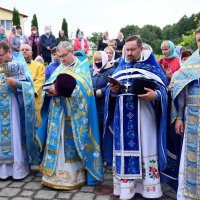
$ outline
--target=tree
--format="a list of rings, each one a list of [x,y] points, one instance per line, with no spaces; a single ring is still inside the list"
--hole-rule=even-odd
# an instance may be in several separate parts
[[[126,38],[132,35],[138,35],[139,33],[140,28],[136,25],[127,25],[127,26],[120,29],[120,33],[121,31],[124,35],[124,38]]]
[[[169,40],[169,39],[173,40],[173,31],[174,25],[167,25],[163,28],[162,33],[162,35],[164,40]]]
[[[163,39],[167,40],[171,40],[172,41],[176,44],[177,44],[181,43],[183,38],[185,39],[186,38],[181,36],[183,35],[186,36],[190,35],[190,31],[193,29],[194,31],[198,26],[198,20],[200,20],[200,13],[196,13],[198,14],[193,14],[189,17],[188,18],[185,14],[177,23],[175,23],[172,25],[168,25],[164,27],[162,32],[163,38]]]
[[[149,44],[153,49],[156,54],[161,54],[160,45],[161,44],[163,40],[171,40],[176,45],[181,45],[194,50],[196,49],[196,46],[194,34],[194,30],[199,27],[200,27],[200,12],[196,14],[192,14],[189,18],[185,14],[178,22],[171,25],[167,25],[161,30],[159,27],[151,25],[145,25],[141,28],[140,28],[136,25],[127,25],[127,26],[120,29],[121,32],[123,32],[125,38],[126,38],[131,35],[135,34],[139,34],[145,43]]]
[[[18,9],[17,11],[14,7],[13,14],[13,19],[12,17],[13,24],[14,26],[19,25],[20,25],[20,19]]]
[[[33,18],[31,22],[31,27],[35,26],[37,29],[38,30],[39,30],[38,27],[37,17],[35,13],[33,16]]]
[[[192,34],[186,35],[183,34],[181,38],[182,42],[181,41],[180,45],[185,47],[194,51],[197,49],[197,46],[195,38],[194,30],[192,30],[191,33]]]
[[[98,32],[97,34],[97,32],[93,32],[91,37],[87,37],[87,40],[92,43],[92,45],[95,49],[97,46],[98,42],[102,36],[102,32]]]
[[[62,30],[63,30],[66,38],[68,39],[68,25],[65,18],[63,18],[62,26]]]
[[[194,51],[198,48],[197,47],[195,36],[195,32],[194,34],[195,30],[193,29],[192,29],[187,33],[189,34],[185,35],[183,34],[181,38],[181,41],[180,45],[185,47]],[[200,27],[200,20],[197,20],[196,18],[196,23],[197,25],[195,26]]]
[[[141,37],[144,43],[145,43],[149,44],[152,48],[154,52],[154,53],[159,54],[161,53],[160,46],[160,45],[162,42],[162,29],[161,31],[160,27],[152,25],[146,25],[144,26],[140,29],[139,34]]]
[[[78,27],[76,33],[76,37],[77,39],[80,31],[80,30]]]

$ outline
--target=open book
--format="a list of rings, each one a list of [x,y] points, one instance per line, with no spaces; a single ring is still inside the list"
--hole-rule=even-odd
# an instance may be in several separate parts
[[[121,88],[126,89],[126,86],[116,79],[110,76],[100,75],[103,77],[110,83],[114,84],[115,85],[119,85]]]

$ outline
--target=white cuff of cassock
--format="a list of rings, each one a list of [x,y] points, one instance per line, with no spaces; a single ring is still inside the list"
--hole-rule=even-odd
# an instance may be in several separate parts
[[[101,89],[97,89],[99,90],[96,90],[96,97],[98,98],[102,97],[102,93]]]

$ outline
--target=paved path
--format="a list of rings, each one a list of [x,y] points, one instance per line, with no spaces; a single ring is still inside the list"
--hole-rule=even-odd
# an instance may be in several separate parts
[[[88,186],[84,186],[77,190],[68,191],[51,189],[40,184],[41,178],[41,174],[37,166],[33,167],[29,176],[22,180],[17,181],[10,178],[5,180],[0,180],[0,200],[30,200],[34,199],[39,200],[43,199],[62,200],[66,199],[67,200],[118,200],[119,198],[112,195],[112,176],[111,171],[105,169],[105,177],[102,186],[94,187]],[[162,185],[162,189],[164,194],[159,200],[175,200],[176,196],[175,192],[167,185]],[[137,195],[132,199],[137,200],[141,200],[145,199],[141,195]],[[101,195],[102,189],[105,191],[105,195]]]

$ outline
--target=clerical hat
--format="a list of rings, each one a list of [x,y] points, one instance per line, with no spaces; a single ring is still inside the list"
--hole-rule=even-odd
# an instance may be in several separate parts
[[[71,97],[72,94],[74,89],[75,89],[76,85],[76,81],[74,77],[68,74],[59,74],[56,79],[54,83],[56,91],[57,91],[59,96],[66,97]]]
[[[147,78],[138,77],[140,78],[133,78],[131,87],[130,88],[129,92],[133,94],[139,95],[140,94],[144,94],[148,92],[144,90],[144,87],[147,88],[154,90],[156,90],[158,87],[154,80],[150,79],[145,79]]]

